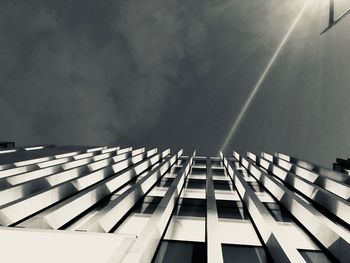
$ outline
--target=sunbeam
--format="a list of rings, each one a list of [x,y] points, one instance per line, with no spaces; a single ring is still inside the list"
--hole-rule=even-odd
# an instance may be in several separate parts
[[[295,19],[282,39],[276,50],[263,71],[249,96],[243,106],[226,137],[221,147],[221,151],[224,151],[228,144],[235,134],[239,126],[241,121],[246,113],[251,103],[258,91],[266,76],[270,70],[272,66],[288,39],[309,4],[310,0],[307,0],[304,5],[300,12]]]

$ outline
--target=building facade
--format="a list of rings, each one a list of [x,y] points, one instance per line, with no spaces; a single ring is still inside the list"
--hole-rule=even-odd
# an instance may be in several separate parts
[[[350,180],[348,174],[318,166],[281,153],[256,155],[249,152],[245,155],[235,152],[214,157],[198,156],[195,152],[185,155],[182,150],[177,151],[137,148],[68,146],[64,147],[45,146],[0,150],[0,226],[1,262],[219,262],[350,262],[350,208],[349,204],[350,190]]]

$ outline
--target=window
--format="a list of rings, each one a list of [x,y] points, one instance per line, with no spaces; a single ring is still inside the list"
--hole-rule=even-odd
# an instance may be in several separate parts
[[[298,249],[300,250],[298,250],[307,263],[329,263],[331,262],[327,257],[322,251],[304,250]]]
[[[224,181],[215,180],[213,181],[214,183],[214,189],[219,190],[231,190],[230,183],[230,182],[226,180]]]
[[[198,179],[188,179],[187,184],[187,189],[206,189],[206,180]]]
[[[161,243],[153,261],[155,263],[179,263],[177,262],[186,263],[190,263],[201,262],[206,263],[207,259],[206,244],[201,242],[192,242],[174,241],[163,240]]]
[[[200,167],[204,167],[205,169],[206,165],[206,159],[201,159],[203,160],[194,160],[193,166]]]
[[[173,181],[175,179],[173,178],[163,178],[157,182],[156,186],[161,187],[169,187]]]
[[[151,214],[154,212],[158,205],[161,200],[161,197],[148,197],[146,196],[141,202],[137,203],[133,211],[133,212],[138,213],[147,214]]]
[[[289,212],[283,207],[276,203],[266,202],[264,202],[265,207],[267,208],[276,221],[281,222],[293,222],[292,218],[290,216]]]
[[[225,174],[224,169],[220,168],[212,168],[212,175],[215,176],[225,176]]]
[[[243,206],[242,202],[238,201],[218,200],[215,202],[217,203],[217,207],[218,217],[221,218],[235,219],[246,220],[248,219],[248,216],[243,207]]]
[[[174,167],[172,170],[172,174],[176,174],[180,171],[182,167],[178,166]]]
[[[178,159],[175,164],[179,166],[183,165],[185,162],[185,160]]]
[[[216,160],[212,160],[211,163],[212,168],[218,168],[223,166],[222,163],[222,161]]]
[[[252,182],[248,182],[248,183],[255,192],[265,192],[264,187],[256,181],[250,181]]]
[[[205,217],[206,215],[206,201],[207,200],[203,199],[185,198],[181,198],[179,202],[178,207],[179,208],[176,212],[178,216],[186,216],[201,217]]]
[[[206,175],[206,168],[192,167],[192,169],[191,174],[194,175]]]
[[[229,245],[223,244],[222,246],[223,258],[225,263],[233,263],[237,262],[242,263],[246,263],[255,262],[260,263],[271,262],[271,260],[269,260],[268,256],[263,247],[249,246],[233,245]]]

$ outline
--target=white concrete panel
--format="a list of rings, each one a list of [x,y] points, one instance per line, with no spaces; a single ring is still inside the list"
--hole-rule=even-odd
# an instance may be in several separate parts
[[[183,241],[190,241],[205,242],[205,218],[188,217],[184,217],[175,216],[171,220],[164,239]]]
[[[54,231],[35,231],[20,229],[12,229],[0,228],[1,262],[28,262],[45,263],[80,262],[89,263],[102,262],[100,263],[108,262],[116,249],[123,239],[117,235],[109,234],[95,234]]]
[[[262,245],[259,239],[253,226],[250,221],[223,219],[219,219],[220,239],[221,243],[230,244],[245,245],[258,246]]]

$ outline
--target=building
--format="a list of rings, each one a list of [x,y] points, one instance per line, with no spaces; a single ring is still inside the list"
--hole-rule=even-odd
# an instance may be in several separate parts
[[[350,160],[349,158],[347,159],[336,158],[336,162],[334,163],[333,164],[333,170],[335,170],[344,173],[350,174]]]
[[[325,168],[279,153],[272,155],[267,153],[242,155],[236,152],[215,157],[202,157],[194,153],[184,154],[182,150],[172,152],[168,149],[163,151],[114,147],[37,146],[0,151],[0,226],[1,262],[214,262],[350,262],[350,207],[348,201],[350,196],[349,175]]]
[[[0,149],[8,149],[13,148],[15,147],[15,143],[13,142],[0,142]]]

